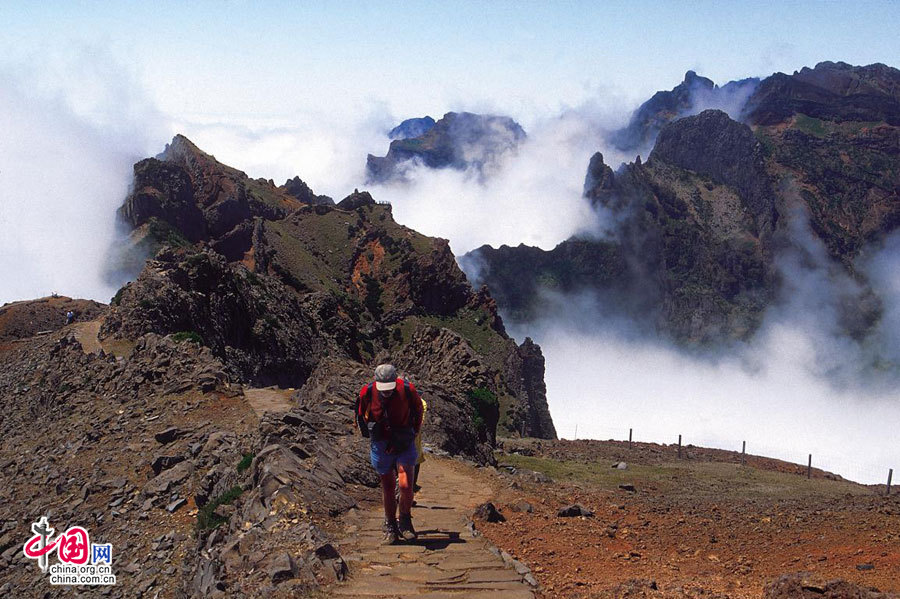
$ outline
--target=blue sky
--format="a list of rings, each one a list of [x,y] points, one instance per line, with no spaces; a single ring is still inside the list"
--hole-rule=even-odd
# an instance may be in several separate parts
[[[485,243],[531,244],[549,249],[582,227],[597,228],[581,194],[588,158],[599,148],[612,166],[632,158],[603,147],[603,131],[623,125],[631,110],[657,90],[673,88],[689,68],[718,82],[795,70],[827,60],[900,67],[899,2],[483,2],[128,2],[0,1],[0,303],[58,293],[107,301],[124,281],[108,278],[109,251],[120,242],[113,218],[132,182],[132,164],[160,151],[176,132],[184,133],[206,151],[251,175],[279,182],[298,174],[316,191],[340,199],[363,184],[366,154],[387,151],[386,131],[401,118],[461,110],[507,114],[524,124],[530,138],[485,186],[455,171],[422,172],[407,189],[371,188],[377,199],[392,201],[395,219],[424,233],[447,238],[459,254]],[[564,402],[580,398],[604,415],[593,424],[622,431],[644,421],[643,439],[660,440],[675,430],[693,441],[732,447],[742,438],[760,451],[763,439],[775,447],[768,453],[791,459],[813,451],[825,465],[862,480],[881,480],[883,467],[896,467],[896,403],[856,409],[861,399],[831,389],[806,366],[812,337],[785,327],[775,330],[756,347],[763,374],[750,376],[736,363],[714,368],[658,347],[631,347],[614,338],[580,338],[551,330],[534,336],[545,347],[549,404],[561,435],[570,437],[578,409]],[[598,379],[610,390],[606,405],[593,407],[594,399],[578,392]],[[855,447],[857,463],[840,451],[831,463],[823,459],[837,447]],[[584,430],[581,436],[609,437],[612,429]]]
[[[0,5],[4,34],[0,40],[0,63],[38,66],[48,57],[68,57],[80,53],[103,55],[119,64],[166,116],[277,117],[318,110],[357,110],[376,102],[396,115],[442,112],[450,108],[492,106],[525,119],[596,98],[633,105],[658,89],[674,87],[688,68],[718,81],[791,70],[829,59],[861,64],[877,62],[900,65],[900,9],[896,2],[444,2],[436,3],[312,2],[5,2]]]

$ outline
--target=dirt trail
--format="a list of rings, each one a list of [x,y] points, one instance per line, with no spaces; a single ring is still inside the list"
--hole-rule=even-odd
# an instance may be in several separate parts
[[[291,396],[295,391],[292,389],[282,389],[275,387],[269,387],[265,388],[244,388],[244,396],[259,418],[266,412],[272,412],[281,413],[289,411],[293,407]]]
[[[421,598],[436,599],[453,598],[532,599],[534,594],[531,588],[516,571],[508,567],[482,536],[474,537],[466,527],[467,517],[474,507],[490,498],[490,489],[486,488],[459,465],[449,460],[430,457],[422,467],[419,481],[423,489],[416,497],[418,503],[413,509],[413,521],[420,537],[415,543],[390,546],[380,546],[383,513],[380,505],[362,512],[348,522],[347,538],[342,539],[340,551],[349,564],[350,576],[349,581],[328,590],[332,595],[378,599],[396,598],[413,599]]]
[[[100,319],[90,321],[73,323],[70,327],[75,337],[82,346],[85,353],[99,353],[102,348],[98,336],[102,322]]]

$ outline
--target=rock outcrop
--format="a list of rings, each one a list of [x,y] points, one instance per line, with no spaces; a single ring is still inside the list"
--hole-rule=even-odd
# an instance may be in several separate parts
[[[349,359],[365,363],[386,352],[409,356],[410,364],[397,364],[427,384],[432,373],[411,351],[403,353],[420,327],[444,328],[466,342],[485,370],[475,380],[445,386],[462,416],[446,419],[454,428],[445,437],[454,441],[446,450],[490,460],[490,450],[480,446],[493,441],[497,423],[510,424],[506,414],[480,414],[472,409],[467,395],[479,388],[500,398],[509,413],[530,413],[535,402],[547,402],[540,393],[519,383],[522,374],[507,367],[507,356],[517,355],[517,346],[506,334],[492,298],[484,291],[473,291],[445,240],[427,238],[393,222],[390,205],[377,203],[368,192],[356,190],[335,205],[319,201],[299,178],[281,188],[246,178],[240,171],[221,164],[179,135],[159,158],[138,163],[138,179],[122,210],[139,232],[151,220],[169,227],[171,241],[150,259],[138,279],[119,291],[100,334],[105,339],[133,339],[148,332],[195,337],[221,359],[234,379],[260,385],[302,386],[323,359]],[[452,130],[454,143],[476,142],[481,134],[472,122],[491,129],[508,122],[469,115],[455,115],[434,126],[435,130]],[[225,204],[248,207],[226,233],[210,225],[210,209]],[[466,366],[468,356],[441,357],[444,346],[432,339],[422,351],[436,362]],[[171,208],[150,216],[138,209],[144,198],[178,198]],[[552,434],[545,405],[542,426],[525,426],[528,431]],[[464,432],[472,422],[487,424],[480,434]],[[174,171],[184,187],[173,193],[170,184]],[[183,234],[178,227],[185,222],[202,224]],[[266,208],[239,199],[260,196]],[[365,380],[350,385],[357,389]]]
[[[368,183],[382,183],[405,179],[404,169],[412,163],[418,163],[430,168],[474,169],[483,175],[506,153],[515,149],[527,136],[521,126],[509,117],[449,112],[429,127],[418,125],[414,127],[408,120],[392,131],[392,140],[387,155],[383,157],[368,155],[366,169]],[[422,129],[420,134],[413,136],[414,129]],[[393,137],[394,132],[398,132],[398,137]]]
[[[695,71],[687,71],[682,82],[671,90],[658,92],[635,111],[626,127],[613,133],[610,140],[621,151],[640,151],[651,146],[663,127],[674,120],[695,114],[709,108],[728,109],[736,113],[740,112],[745,100],[760,82],[757,78],[751,78],[730,82],[720,87],[708,78],[697,75]]]
[[[746,125],[715,109],[685,117],[694,89],[712,91],[711,82],[690,75],[674,92],[662,92],[640,109],[632,124],[636,131],[650,131],[659,124],[655,145],[646,163],[638,160],[613,172],[598,153],[591,159],[585,180],[585,196],[592,205],[612,215],[617,227],[612,235],[601,239],[568,239],[549,252],[534,248],[480,248],[462,260],[489,287],[506,317],[525,322],[553,308],[560,293],[587,298],[608,317],[622,317],[682,343],[714,343],[752,336],[783,281],[776,259],[786,248],[803,254],[806,243],[790,225],[796,214],[808,215],[814,243],[822,242],[839,270],[860,284],[862,291],[845,303],[863,307],[861,317],[840,317],[846,333],[861,340],[879,318],[880,304],[854,263],[865,246],[878,243],[900,225],[900,172],[895,167],[900,156],[900,128],[895,119],[900,71],[883,65],[855,67],[841,63],[823,63],[790,76],[777,73],[761,82],[743,107],[732,108]]]

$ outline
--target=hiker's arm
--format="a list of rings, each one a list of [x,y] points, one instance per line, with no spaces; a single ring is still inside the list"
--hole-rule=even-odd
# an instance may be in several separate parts
[[[368,386],[364,386],[359,393],[356,402],[356,422],[361,433],[364,437],[368,437],[369,433],[367,425],[366,413],[368,409],[368,403],[369,399]]]

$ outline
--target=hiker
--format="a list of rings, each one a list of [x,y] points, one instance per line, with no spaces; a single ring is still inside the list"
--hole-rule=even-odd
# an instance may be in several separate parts
[[[356,410],[357,423],[363,436],[370,438],[370,461],[380,478],[385,516],[383,544],[394,544],[401,538],[407,541],[415,540],[417,536],[411,517],[413,475],[417,459],[415,436],[421,428],[423,413],[422,401],[414,386],[404,379],[398,377],[396,368],[389,364],[381,364],[375,368],[375,381],[364,386],[359,393]],[[397,501],[395,497],[395,469],[399,484],[399,524],[397,518]]]
[[[66,314],[66,325],[72,324],[75,318],[75,313],[71,310],[69,310]]]
[[[418,480],[421,464],[426,460],[422,446],[422,427],[420,427],[415,438],[415,444],[417,452],[417,459],[414,471],[413,484],[413,497],[422,489],[418,484]],[[424,426],[424,417],[427,410],[427,402],[422,398],[422,405],[423,409],[422,416],[422,421]],[[416,502],[414,498],[412,505],[416,505]]]

